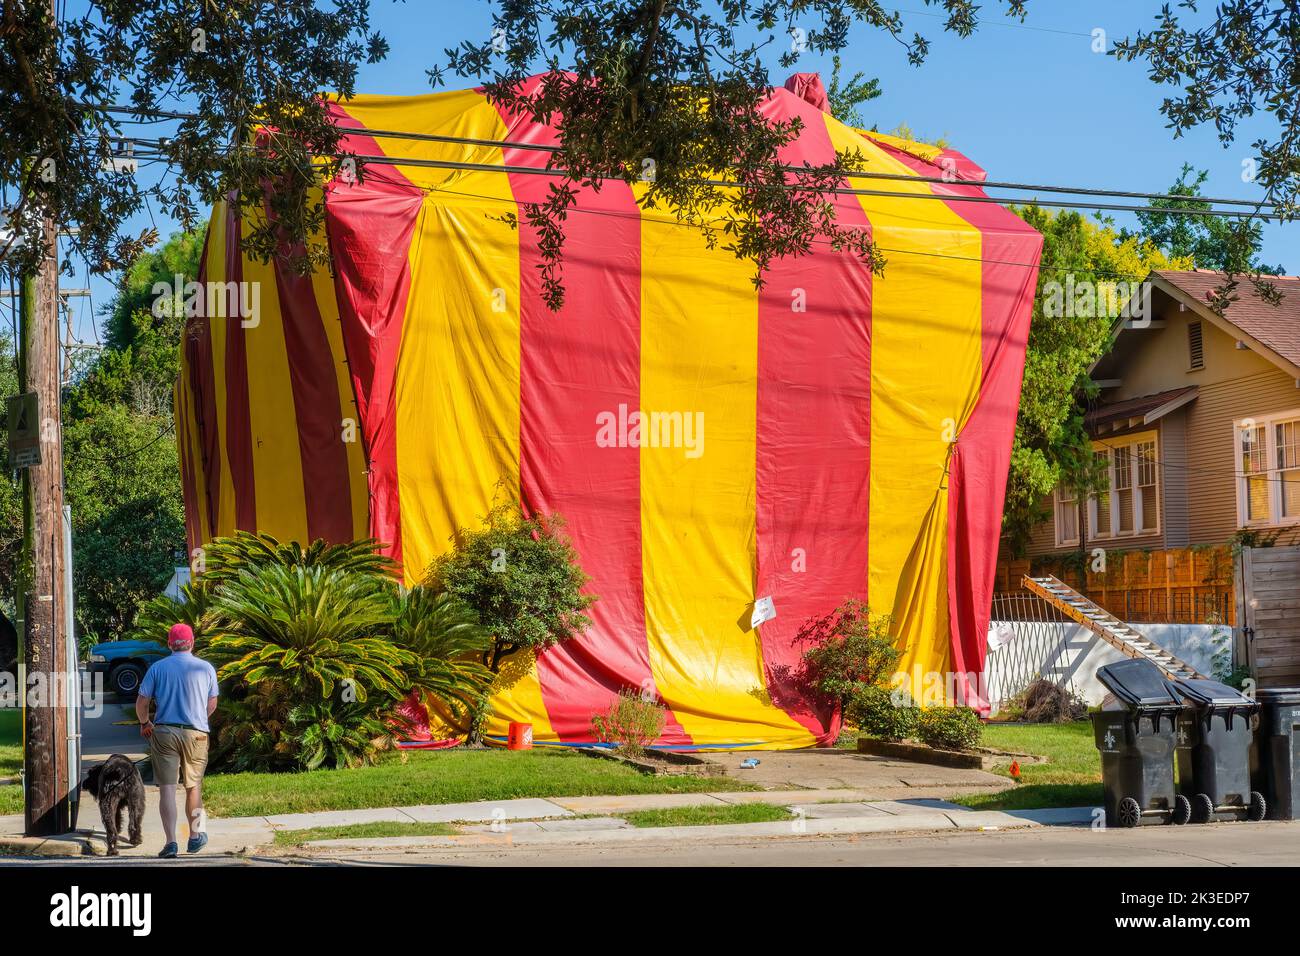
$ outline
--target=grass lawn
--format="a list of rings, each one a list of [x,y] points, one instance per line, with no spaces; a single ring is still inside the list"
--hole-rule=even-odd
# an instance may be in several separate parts
[[[992,748],[1030,753],[1047,757],[1048,763],[1021,765],[1021,783],[1014,789],[997,793],[964,795],[953,801],[975,809],[1012,810],[1075,806],[1100,806],[1103,802],[1099,753],[1094,742],[1091,722],[1086,720],[1067,724],[1019,725],[988,724],[985,728],[983,745]],[[1010,773],[1006,767],[994,771],[1006,777]]]
[[[448,823],[384,822],[276,831],[274,843],[278,846],[293,846],[309,841],[348,838],[365,838],[407,836],[436,836],[453,835],[458,832],[456,827]]]
[[[22,770],[23,762],[21,743],[21,711],[16,708],[2,708],[0,712],[0,778],[18,776]],[[20,784],[0,786],[0,816],[22,812],[22,789]]]
[[[635,827],[642,828],[752,823],[794,820],[788,807],[759,803],[748,804],[696,806],[635,811],[617,814]]]
[[[528,751],[485,750],[409,751],[405,764],[395,757],[371,767],[276,774],[254,773],[212,774],[204,782],[204,802],[209,813],[225,817],[540,797],[727,791],[760,789],[725,777],[655,776],[644,774],[616,762],[592,758],[561,749],[540,748]]]

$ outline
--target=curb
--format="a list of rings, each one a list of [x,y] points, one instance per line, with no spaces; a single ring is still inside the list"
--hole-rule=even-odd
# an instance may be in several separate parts
[[[943,811],[888,817],[809,819],[788,822],[595,830],[572,832],[470,832],[454,836],[346,838],[306,842],[298,846],[308,849],[337,850],[396,850],[559,845],[598,843],[634,843],[709,839],[780,838],[844,834],[928,832],[976,829],[1031,829],[1042,825],[1029,820],[985,819],[959,822]]]
[[[71,858],[94,854],[88,839],[76,833],[57,837],[0,837],[0,856],[31,856]]]

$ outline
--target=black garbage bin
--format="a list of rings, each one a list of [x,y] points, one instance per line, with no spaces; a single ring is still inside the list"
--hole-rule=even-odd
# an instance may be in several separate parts
[[[1255,789],[1263,793],[1267,804],[1267,818],[1277,820],[1295,820],[1300,809],[1300,688],[1267,688],[1257,690],[1255,696],[1261,708],[1253,751],[1252,780]]]
[[[1133,827],[1146,824],[1187,823],[1192,810],[1189,801],[1176,791],[1174,777],[1175,726],[1183,705],[1160,670],[1148,660],[1130,659],[1098,668],[1097,678],[1113,693],[1117,707],[1093,713],[1094,739],[1101,756],[1106,821],[1108,826]]]
[[[1263,795],[1251,788],[1250,761],[1252,738],[1252,718],[1259,712],[1259,705],[1235,689],[1217,681],[1205,679],[1185,679],[1173,683],[1174,689],[1187,705],[1178,719],[1176,750],[1180,793],[1188,798],[1192,807],[1192,820],[1202,823],[1224,819],[1264,820],[1267,805]]]

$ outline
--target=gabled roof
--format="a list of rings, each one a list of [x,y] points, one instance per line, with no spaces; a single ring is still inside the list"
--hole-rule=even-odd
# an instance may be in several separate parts
[[[1227,281],[1224,273],[1207,270],[1181,271],[1157,270],[1150,275],[1153,284],[1202,317],[1292,374],[1300,378],[1300,276],[1276,276],[1266,277],[1283,296],[1276,307],[1261,297],[1248,277],[1237,276],[1236,298],[1220,316],[1210,306],[1211,296]]]
[[[1199,387],[1193,385],[1100,405],[1090,410],[1085,416],[1085,425],[1091,433],[1115,431],[1143,425],[1149,425],[1170,412],[1187,404],[1197,397]]]

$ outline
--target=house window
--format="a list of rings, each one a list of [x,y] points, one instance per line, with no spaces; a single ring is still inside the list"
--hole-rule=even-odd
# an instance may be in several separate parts
[[[1086,511],[1088,540],[1102,540],[1158,533],[1160,526],[1160,495],[1158,443],[1154,431],[1096,443],[1094,453],[1102,472],[1102,488],[1088,497]],[[1057,545],[1078,543],[1078,524],[1073,507],[1077,499],[1072,492],[1057,490]],[[1068,502],[1072,515],[1063,514]]]
[[[1056,493],[1055,516],[1056,541],[1057,545],[1077,544],[1079,540],[1078,531],[1078,498],[1076,493],[1063,490],[1058,488]]]
[[[1245,490],[1244,507],[1246,522],[1267,522],[1270,516],[1266,429],[1263,425],[1242,428],[1241,451]]]
[[[1189,322],[1187,327],[1189,355],[1189,370],[1199,370],[1204,368],[1203,333],[1203,327],[1201,321]]]
[[[1300,412],[1290,412],[1283,415],[1246,419],[1237,423],[1238,491],[1239,520],[1242,525],[1268,525],[1300,523]]]
[[[1157,473],[1159,464],[1156,455],[1156,444],[1153,440],[1136,442],[1133,446],[1133,455],[1137,480],[1136,499],[1139,503],[1139,529],[1143,532],[1154,532],[1158,527],[1159,510]]]
[[[1275,433],[1279,474],[1281,514],[1283,518],[1300,518],[1300,419],[1275,423]]]
[[[1104,448],[1093,451],[1103,475],[1104,485],[1097,493],[1090,497],[1089,506],[1089,524],[1091,536],[1095,538],[1107,538],[1111,536],[1111,506],[1112,498],[1110,478],[1111,472],[1111,454],[1109,449]]]

